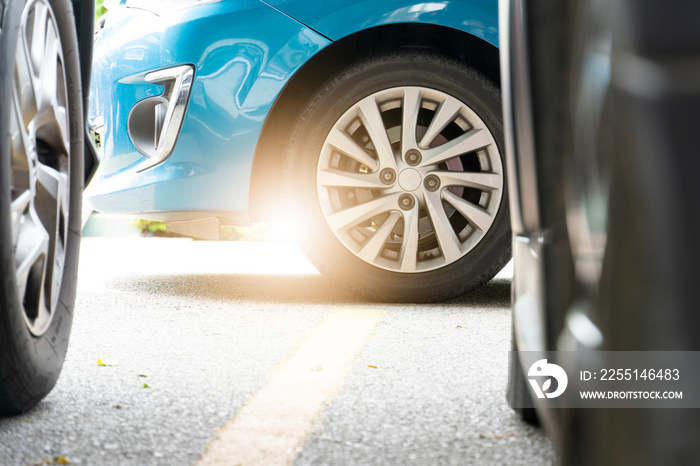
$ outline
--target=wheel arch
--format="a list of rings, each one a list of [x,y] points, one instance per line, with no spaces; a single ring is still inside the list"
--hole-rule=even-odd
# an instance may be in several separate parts
[[[280,186],[282,181],[283,153],[298,113],[316,90],[335,74],[355,62],[377,55],[410,49],[426,52],[436,52],[458,60],[479,71],[499,86],[500,82],[500,73],[498,49],[487,41],[471,34],[456,29],[428,24],[402,23],[375,27],[357,32],[332,43],[309,60],[290,80],[277,98],[263,126],[255,152],[251,176],[249,212],[252,222],[273,221],[282,213],[284,202],[280,202],[279,191],[273,188]]]

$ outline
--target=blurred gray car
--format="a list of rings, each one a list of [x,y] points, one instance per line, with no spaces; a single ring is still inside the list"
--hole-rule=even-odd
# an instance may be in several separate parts
[[[599,351],[698,351],[700,319],[697,309],[697,269],[700,256],[698,205],[700,201],[700,185],[695,178],[700,169],[696,127],[700,119],[700,3],[680,2],[676,6],[650,0],[597,1],[502,0],[500,6],[503,93],[512,226],[514,236],[513,349],[520,352],[511,365],[507,400],[527,422],[540,422],[559,442],[562,463],[588,465],[698,464],[700,460],[700,417],[695,409],[549,409],[529,391],[524,352],[573,351],[578,359]]]

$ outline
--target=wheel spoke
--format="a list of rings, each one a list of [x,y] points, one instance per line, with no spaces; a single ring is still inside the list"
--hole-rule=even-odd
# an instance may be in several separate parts
[[[44,50],[46,43],[48,20],[48,10],[45,5],[39,2],[34,3],[33,15],[32,34],[30,46],[32,64],[34,70],[39,70],[42,66],[42,59],[44,56]]]
[[[433,164],[438,164],[458,156],[484,148],[494,143],[492,135],[486,129],[472,129],[460,136],[439,146],[432,148],[423,151],[423,159],[420,166],[424,167]]]
[[[502,175],[494,173],[480,172],[467,172],[445,171],[436,171],[431,173],[440,179],[441,186],[459,186],[489,191],[502,189]]]
[[[36,273],[40,273],[41,280],[43,281],[46,257],[48,256],[50,236],[43,226],[34,212],[29,209],[26,214],[21,217],[19,232],[15,249],[15,260],[17,264],[16,275],[19,292],[19,296],[23,297],[29,283],[29,279],[38,280]],[[43,285],[40,287],[34,286],[33,288],[41,292]],[[36,268],[41,269],[37,272]]]
[[[444,210],[439,191],[433,192],[424,190],[427,208],[430,219],[443,256],[449,264],[461,256],[460,243],[459,239],[455,233]]]
[[[370,96],[359,103],[358,109],[360,118],[373,144],[378,156],[380,168],[386,168],[397,169],[396,162],[388,135],[378,107],[375,98]]]
[[[41,163],[37,163],[37,180],[44,188],[53,199],[59,202],[64,203],[66,199],[68,190],[68,179],[67,175],[56,170]]]
[[[317,180],[318,184],[322,186],[343,187],[369,189],[378,189],[388,187],[380,181],[379,174],[375,172],[367,174],[347,172],[332,169],[319,171]]]
[[[37,98],[33,84],[34,80],[34,74],[31,65],[31,58],[30,53],[26,47],[26,43],[23,36],[19,36],[15,61],[16,84],[15,82],[15,89],[18,95],[22,125],[26,128],[37,111]]]
[[[448,97],[441,102],[427,130],[419,144],[421,148],[428,148],[433,141],[447,125],[453,121],[463,106],[463,104],[457,100],[451,97]]]
[[[15,250],[17,292],[25,312],[25,318],[31,329],[46,329],[51,320],[53,307],[47,307],[44,289],[47,276],[47,267],[50,267],[49,260],[50,236],[38,219],[31,206],[21,220],[20,232]]]
[[[416,271],[417,265],[417,258],[419,237],[418,226],[418,220],[419,218],[417,209],[412,209],[407,211],[403,211],[403,217],[404,223],[403,227],[402,242],[399,260],[400,264],[400,270],[403,272],[412,272]]]
[[[42,109],[35,117],[33,121],[36,133],[45,140],[53,142],[57,150],[64,154],[69,154],[70,144],[68,130],[68,122],[66,108],[57,104],[53,104]]]
[[[394,211],[389,216],[377,230],[366,241],[358,254],[363,259],[369,262],[373,262],[381,252],[390,236],[393,229],[401,216],[398,212]]]
[[[45,43],[43,49],[42,65],[38,74],[39,80],[38,84],[40,89],[35,91],[39,96],[38,108],[42,109],[54,104],[56,100],[59,55],[58,48],[59,44],[56,38],[56,32],[50,24],[46,31]]]
[[[493,222],[493,216],[480,207],[456,195],[448,190],[443,190],[442,193],[443,198],[451,205],[475,227],[482,231],[486,231]]]
[[[408,88],[404,90],[403,103],[402,125],[401,148],[402,154],[406,154],[407,151],[418,148],[416,137],[416,132],[418,116],[421,104],[421,96],[419,88]]]
[[[46,257],[46,270],[44,279],[46,282],[47,294],[42,298],[50,309],[54,309],[58,302],[65,264],[65,239],[68,234],[68,209],[69,183],[67,175],[41,163],[37,163],[37,185],[43,188],[36,191],[36,204],[38,221],[42,221],[44,228],[51,232],[48,253]]]
[[[370,201],[332,214],[327,216],[327,221],[332,230],[343,230],[352,227],[369,219],[372,217],[398,208],[398,198],[400,194],[395,193],[390,195],[378,198]]]
[[[37,182],[43,189],[37,189],[36,196],[36,209],[40,219],[49,232],[55,232],[52,236],[54,244],[62,244],[67,235],[69,200],[69,181],[67,175],[43,164],[37,163]]]
[[[11,204],[11,215],[12,237],[12,245],[16,248],[18,240],[18,236],[24,215],[26,214],[33,198],[31,191],[27,190],[17,197]]]
[[[65,155],[70,155],[70,140],[68,114],[66,107],[56,104],[53,107],[56,124],[59,134],[57,139],[61,142],[61,145]]]
[[[11,133],[10,131],[12,158],[11,162],[12,174],[12,189],[16,192],[20,192],[30,189],[30,172],[29,167],[32,166],[32,160],[35,156],[32,141],[25,127],[20,105],[19,98],[16,91],[13,91],[13,98],[14,118],[11,119]]]
[[[336,128],[333,128],[325,141],[331,146],[343,154],[368,167],[372,171],[376,171],[379,166],[378,162],[373,158],[349,136],[343,131]]]

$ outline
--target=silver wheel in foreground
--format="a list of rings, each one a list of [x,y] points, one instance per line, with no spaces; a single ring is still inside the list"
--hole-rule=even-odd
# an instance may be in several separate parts
[[[11,121],[11,215],[13,246],[15,252],[16,274],[19,296],[27,326],[35,336],[41,336],[49,327],[58,305],[66,256],[66,243],[69,225],[70,147],[70,125],[63,53],[55,17],[46,0],[29,0],[22,14],[16,56],[12,92],[13,117]]]
[[[317,189],[322,211],[331,230],[344,246],[365,262],[386,270],[408,273],[434,270],[455,262],[475,247],[489,230],[501,204],[504,182],[502,162],[494,137],[480,117],[463,102],[440,91],[421,87],[397,87],[375,93],[354,104],[334,125],[324,142],[317,169]]]

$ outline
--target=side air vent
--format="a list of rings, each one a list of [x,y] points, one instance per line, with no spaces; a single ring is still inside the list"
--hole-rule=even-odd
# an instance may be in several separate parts
[[[194,71],[193,65],[183,65],[149,73],[145,77],[145,81],[164,85],[164,91],[161,95],[140,100],[131,110],[128,119],[128,131],[132,142],[139,151],[148,158],[138,169],[139,173],[163,162],[171,155],[180,132],[190,94]]]

